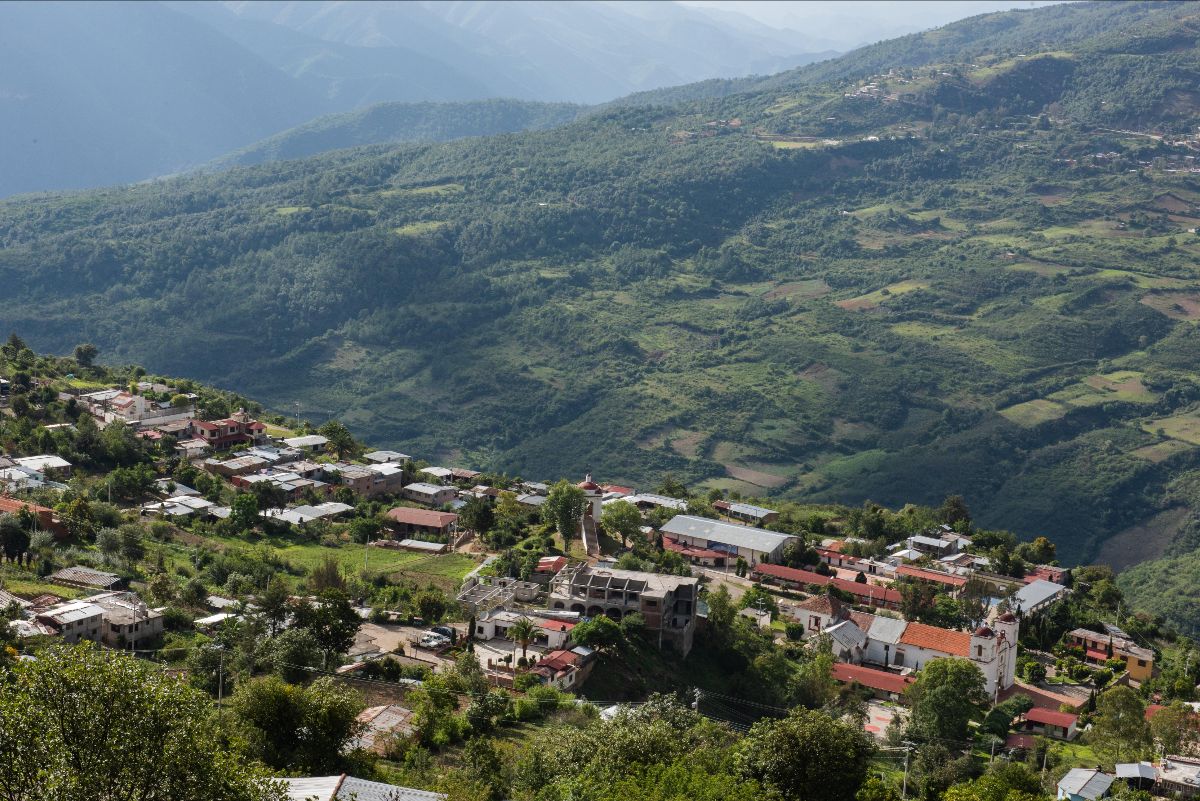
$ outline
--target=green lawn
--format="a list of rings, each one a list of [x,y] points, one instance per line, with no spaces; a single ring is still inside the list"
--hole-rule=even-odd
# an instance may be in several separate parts
[[[37,578],[34,574],[15,568],[9,564],[0,569],[0,587],[11,593],[24,597],[32,597],[43,594],[53,594],[61,597],[70,598],[81,597],[85,592],[81,590],[52,583]]]
[[[423,574],[452,579],[460,581],[482,561],[471,555],[455,553],[448,553],[424,558],[407,564],[402,571],[406,574]]]

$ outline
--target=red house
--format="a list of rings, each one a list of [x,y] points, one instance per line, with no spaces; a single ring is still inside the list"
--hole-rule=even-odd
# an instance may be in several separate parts
[[[226,419],[214,421],[194,421],[193,424],[197,437],[205,442],[214,450],[224,450],[240,444],[251,444],[260,442],[266,433],[266,426],[240,409],[238,412]]]

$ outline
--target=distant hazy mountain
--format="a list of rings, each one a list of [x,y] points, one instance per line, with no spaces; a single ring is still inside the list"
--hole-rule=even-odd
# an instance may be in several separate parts
[[[492,99],[452,103],[380,103],[358,111],[327,115],[254,144],[214,162],[214,167],[245,166],[273,161],[302,158],[328,151],[362,145],[425,141],[447,141],[459,138],[548,129],[572,121],[590,107],[566,103],[545,103],[504,99]]]
[[[338,101],[350,92],[357,102],[431,99],[421,86],[409,84],[407,73],[383,69],[395,81],[379,81],[367,95],[361,81],[346,81],[349,65],[372,59],[377,65],[410,63],[418,56],[448,72],[473,76],[475,94],[441,94],[440,99],[492,96],[591,103],[608,100],[631,92],[716,77],[776,72],[830,55],[828,49],[797,34],[778,30],[735,14],[719,15],[666,2],[548,2],[464,0],[457,2],[353,2],[281,0],[246,2],[234,1],[180,4],[181,9],[205,18],[266,59]],[[311,38],[307,49],[295,41],[281,49],[279,32],[258,26],[233,29],[228,21],[217,21],[222,12],[243,21],[264,22]]]
[[[31,191],[88,187],[141,180],[192,168],[327,114],[354,111],[379,102],[465,101],[501,97],[532,101],[602,102],[632,92],[713,77],[773,72],[813,61],[807,39],[748,20],[657,2],[580,2],[334,2],[0,3],[0,196]],[[478,107],[482,115],[463,127],[463,107],[423,123],[390,110],[357,119],[358,132],[390,141],[414,138],[409,129],[439,138],[507,130],[522,114],[495,116],[498,107]],[[383,119],[399,120],[402,130],[378,128]]]
[[[187,167],[310,118],[326,108],[322,97],[217,32],[157,3],[0,3],[0,195],[54,188],[86,187],[135,180]]]

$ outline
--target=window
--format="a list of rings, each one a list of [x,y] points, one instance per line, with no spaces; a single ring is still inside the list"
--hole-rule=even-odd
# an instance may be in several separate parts
[[[983,650],[982,645],[977,645],[976,648],[976,656],[978,657],[982,657],[983,655]]]
[[[1146,662],[1145,660],[1139,659],[1137,663],[1139,667],[1145,667],[1147,663]]]

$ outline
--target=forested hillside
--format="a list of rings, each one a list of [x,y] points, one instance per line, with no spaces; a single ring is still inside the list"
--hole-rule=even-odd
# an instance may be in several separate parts
[[[285,131],[217,160],[214,167],[244,166],[279,160],[303,158],[332,150],[364,145],[424,141],[443,141],[474,136],[486,136],[530,130],[542,130],[570,122],[581,114],[587,107],[566,103],[543,103],[528,101],[495,99],[455,103],[381,103],[357,111],[320,117],[301,126]]]
[[[1200,313],[1200,180],[1194,175],[1198,23],[1190,6],[1072,4],[974,21],[978,42],[958,28],[946,52],[970,57],[872,74],[784,77],[752,91],[678,105],[610,110],[553,130],[439,144],[377,146],[141,186],[0,204],[0,286],[0,320],[46,350],[94,340],[107,356],[216,382],[318,420],[335,414],[372,440],[518,474],[596,474],[633,483],[665,473],[752,495],[781,494],[821,501],[929,502],[960,491],[985,525],[1054,536],[1064,561],[1142,559],[1164,552],[1194,507],[1172,488],[1200,466],[1200,382],[1195,371]]]

